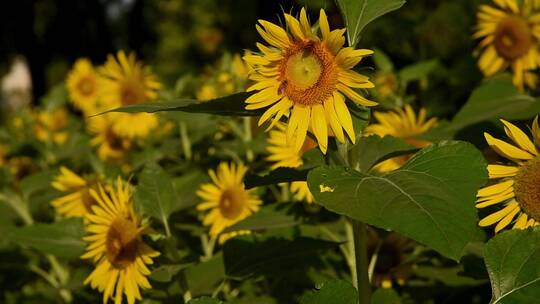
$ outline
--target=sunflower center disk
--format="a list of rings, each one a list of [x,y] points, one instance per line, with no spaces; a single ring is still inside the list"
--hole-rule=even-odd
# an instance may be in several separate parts
[[[92,95],[93,91],[94,93],[95,85],[95,81],[92,79],[88,77],[84,77],[86,78],[82,78],[77,84],[77,86],[78,88],[81,93],[82,94],[86,96]]]
[[[234,219],[238,217],[242,211],[244,204],[244,198],[240,190],[234,189],[228,189],[223,192],[220,198],[219,204],[219,208],[222,215],[226,218],[230,219]]]
[[[533,38],[528,24],[522,17],[513,16],[505,19],[499,23],[496,30],[494,44],[499,55],[510,60],[514,60],[523,56],[528,53],[533,43]]]
[[[516,199],[521,207],[525,212],[528,215],[537,221],[540,221],[540,157],[531,160],[521,168],[516,177],[515,188]]]
[[[323,103],[325,99],[331,96],[334,90],[338,75],[334,56],[324,45],[314,42],[304,42],[292,48],[286,52],[285,57],[280,67],[281,81],[281,92],[296,104],[313,105]]]
[[[109,261],[114,267],[122,269],[128,266],[134,262],[136,257],[140,240],[139,239],[139,234],[137,224],[128,218],[118,218],[112,222],[112,223],[107,234],[106,245],[107,253],[107,257]]]
[[[122,105],[129,105],[141,103],[145,101],[145,89],[140,85],[133,82],[127,82],[122,85],[122,87],[120,92],[120,96]]]

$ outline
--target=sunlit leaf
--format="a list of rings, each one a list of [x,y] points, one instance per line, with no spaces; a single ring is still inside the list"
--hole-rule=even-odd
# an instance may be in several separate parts
[[[354,46],[358,43],[361,33],[366,25],[385,14],[398,9],[403,6],[406,2],[405,0],[336,0],[343,16],[347,29],[347,34],[349,45]]]
[[[485,261],[491,281],[493,295],[492,296],[492,303],[502,303],[515,304],[536,303],[540,297],[540,228],[536,227],[525,230],[513,230],[499,234],[490,240],[487,244],[484,251]]]
[[[413,153],[417,151],[416,148],[406,143],[401,139],[390,136],[386,136],[382,138],[376,135],[372,135],[370,136],[361,138],[357,144],[356,148],[359,168],[360,172],[367,172],[374,165],[384,160],[403,154]]]
[[[446,256],[457,260],[462,256],[466,244],[483,236],[477,225],[478,220],[474,204],[478,188],[484,184],[487,178],[486,164],[480,152],[470,144],[462,142],[443,142],[423,149],[416,154],[400,169],[381,176],[362,173],[343,167],[324,166],[313,170],[308,174],[308,184],[317,202],[329,210],[381,228],[397,231],[434,249]]]

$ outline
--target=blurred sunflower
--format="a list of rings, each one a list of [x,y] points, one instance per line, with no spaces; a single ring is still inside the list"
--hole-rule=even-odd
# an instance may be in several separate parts
[[[99,78],[91,62],[86,58],[81,58],[76,61],[72,69],[69,73],[66,79],[66,85],[71,102],[86,115],[91,115],[96,114],[99,110],[98,104]]]
[[[119,51],[116,57],[109,55],[104,66],[99,69],[100,76],[102,77],[100,96],[107,110],[122,106],[126,106],[151,101],[157,98],[157,90],[161,88],[161,84],[156,80],[156,76],[149,69],[136,59],[135,54],[132,53],[128,55],[123,51]],[[142,113],[135,113],[131,114],[123,113],[111,113],[107,115],[113,119],[113,128],[116,133],[121,136],[131,138],[137,137],[142,138],[148,136],[149,132],[158,125],[158,118],[154,114]]]
[[[426,109],[422,108],[417,115],[409,104],[402,109],[397,109],[386,113],[378,112],[373,113],[378,123],[372,124],[365,128],[364,135],[377,135],[381,137],[388,135],[402,139],[407,143],[418,148],[422,148],[431,144],[431,142],[419,139],[418,137],[433,128],[437,122],[436,118],[427,119],[427,113]],[[406,155],[392,158],[384,161],[376,165],[374,169],[380,172],[388,172],[396,169],[402,166],[411,156]]]
[[[487,168],[489,173],[489,178],[495,180],[493,184],[478,190],[476,208],[482,209],[497,204],[501,206],[499,210],[485,217],[478,223],[481,227],[495,225],[495,233],[499,232],[513,222],[517,218],[513,225],[512,229],[522,229],[538,225],[540,218],[540,165],[539,149],[540,143],[540,129],[537,116],[532,125],[533,141],[521,130],[507,121],[501,120],[507,135],[513,143],[509,143],[492,137],[489,133],[484,134],[487,142],[496,153],[509,160],[510,164],[489,164]]]
[[[266,149],[270,155],[265,159],[273,163],[270,169],[276,169],[280,167],[287,167],[296,168],[303,165],[302,155],[306,152],[318,146],[317,143],[308,136],[299,152],[294,148],[294,141],[289,143],[287,142],[286,133],[286,126],[279,122],[274,129],[269,132],[269,136],[267,140],[268,145]],[[314,199],[308,187],[307,182],[303,181],[295,181],[290,184],[290,190],[294,195],[294,199],[298,201],[305,201],[308,203],[313,203]]]
[[[96,204],[95,200],[90,194],[90,189],[96,189],[99,179],[95,178],[83,178],[67,168],[62,166],[60,169],[60,174],[55,177],[51,185],[57,190],[66,194],[66,195],[51,201],[51,205],[56,209],[57,213],[65,217],[82,217],[91,211],[91,207]]]
[[[479,46],[480,53],[478,63],[480,70],[487,76],[491,76],[510,67],[513,72],[513,84],[523,91],[525,85],[534,89],[538,83],[538,78],[532,71],[540,66],[540,52],[539,48],[540,32],[540,19],[536,10],[540,5],[537,0],[494,0],[495,6],[481,5],[477,15],[478,21],[477,30],[473,37],[481,40]]]
[[[140,288],[148,290],[151,286],[147,278],[151,271],[146,266],[153,263],[152,258],[157,257],[160,253],[154,250],[144,243],[142,236],[147,228],[141,224],[140,218],[134,211],[133,206],[132,195],[129,184],[124,182],[119,178],[117,182],[117,188],[108,193],[100,185],[97,190],[91,189],[90,194],[97,203],[92,206],[92,213],[86,214],[87,223],[85,228],[88,235],[83,239],[89,243],[85,254],[80,258],[93,260],[97,264],[94,270],[87,278],[84,283],[103,293],[103,303],[107,303],[110,298],[114,298],[115,303],[121,303],[125,294],[128,303],[134,303],[136,299],[141,300]]]
[[[34,134],[39,141],[50,143],[51,142],[60,145],[64,144],[67,141],[69,134],[66,129],[68,125],[68,112],[63,108],[58,108],[51,111],[44,110],[33,113],[34,123],[33,128]]]
[[[218,166],[217,171],[209,170],[209,175],[213,183],[202,184],[196,194],[204,201],[197,206],[198,211],[210,211],[204,216],[203,223],[206,226],[211,225],[209,233],[211,237],[219,237],[219,242],[222,243],[232,236],[237,234],[230,235],[224,234],[220,235],[224,229],[233,225],[258,211],[262,202],[256,195],[253,190],[246,190],[243,181],[247,168],[242,164],[238,164],[222,162]]]
[[[247,81],[248,67],[242,60],[239,54],[235,54],[231,59],[230,56],[224,56],[217,67],[210,67],[202,77],[203,82],[195,94],[197,99],[201,101],[206,101],[220,97],[243,91],[245,90]]]
[[[345,142],[343,128],[353,143],[355,142],[355,133],[350,113],[346,105],[344,95],[356,103],[365,106],[373,106],[377,104],[361,96],[352,88],[373,88],[374,86],[367,77],[352,70],[365,56],[371,55],[374,51],[363,49],[356,50],[351,47],[345,47],[344,29],[330,31],[328,21],[324,10],[320,10],[319,26],[322,36],[322,40],[313,32],[304,8],[301,11],[299,20],[288,14],[285,17],[290,33],[275,24],[259,19],[260,26],[256,25],[257,31],[271,46],[256,44],[262,54],[244,56],[244,60],[253,68],[249,78],[256,82],[247,91],[258,91],[246,100],[248,111],[269,107],[259,120],[259,125],[270,119],[275,123],[290,113],[287,129],[287,140],[291,142],[295,137],[294,146],[297,151],[302,148],[309,126],[316,138],[321,151],[327,153],[329,127],[340,142]]]
[[[116,163],[122,163],[132,146],[132,141],[128,138],[119,136],[113,129],[114,123],[110,117],[105,115],[100,116],[96,116],[88,119],[87,126],[89,132],[94,135],[91,141],[91,145],[97,147],[97,152],[98,156],[101,160]]]

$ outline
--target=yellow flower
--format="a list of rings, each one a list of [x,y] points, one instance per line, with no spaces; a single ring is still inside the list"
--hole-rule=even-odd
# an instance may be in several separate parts
[[[304,8],[302,9],[299,20],[288,14],[284,14],[290,33],[275,24],[259,19],[260,26],[256,26],[258,33],[271,45],[270,47],[257,43],[261,55],[247,55],[243,58],[252,68],[249,78],[256,82],[247,91],[258,91],[246,100],[246,109],[251,110],[269,107],[259,120],[259,125],[270,119],[275,124],[284,116],[288,116],[287,140],[291,141],[295,137],[294,148],[300,151],[309,127],[314,135],[323,154],[327,151],[329,128],[340,142],[345,142],[344,129],[351,141],[355,143],[355,133],[350,113],[346,105],[344,95],[356,103],[365,106],[373,106],[378,104],[368,100],[356,92],[353,88],[373,88],[374,86],[367,77],[352,70],[364,57],[373,53],[371,50],[362,49],[356,50],[351,47],[343,47],[346,40],[343,36],[345,29],[330,31],[328,21],[324,10],[320,10],[319,26],[322,36],[322,40],[313,32]]]
[[[211,237],[218,237],[224,229],[233,225],[244,219],[253,213],[258,211],[262,202],[256,195],[253,190],[246,190],[243,182],[243,178],[248,169],[242,164],[238,164],[222,162],[218,166],[217,171],[209,170],[209,175],[213,183],[202,184],[196,194],[204,201],[197,206],[198,211],[210,211],[204,216],[203,223],[206,226],[211,225],[209,233]],[[222,234],[218,240],[222,243],[228,238]]]
[[[431,142],[419,139],[418,137],[433,128],[437,122],[436,118],[427,119],[427,111],[422,107],[417,116],[410,105],[406,105],[403,109],[398,109],[394,111],[384,113],[380,112],[375,112],[373,116],[377,119],[378,123],[372,124],[365,128],[364,135],[377,135],[381,137],[388,135],[402,139],[407,143],[418,148],[422,148],[431,144]],[[411,156],[399,156],[382,162],[376,165],[374,169],[380,172],[387,172],[392,171],[402,166]]]
[[[99,78],[90,61],[84,57],[76,61],[72,69],[69,73],[66,80],[66,85],[71,102],[86,115],[91,115],[96,114],[99,110],[98,102]]]
[[[97,152],[98,156],[101,160],[116,163],[122,163],[124,160],[132,145],[132,141],[128,138],[119,136],[114,130],[114,121],[109,116],[103,115],[89,118],[87,122],[87,126],[89,133],[93,134],[94,136],[91,141],[91,145],[97,147]]]
[[[203,84],[199,89],[196,94],[196,96],[197,100],[202,101],[206,101],[214,99],[218,97],[215,86],[208,84]]]
[[[51,204],[60,215],[67,217],[82,217],[91,211],[91,207],[97,203],[90,194],[90,189],[96,189],[98,179],[83,178],[72,171],[65,167],[60,167],[60,175],[56,176],[52,183],[53,188],[61,192],[67,193],[62,197],[52,200]]]
[[[68,115],[67,111],[63,108],[58,108],[51,111],[42,111],[33,113],[34,121],[34,125],[33,127],[34,133],[37,139],[43,142],[53,142],[60,145],[65,143],[68,138],[68,132],[65,130],[68,125]]]
[[[520,129],[507,121],[501,120],[507,135],[513,143],[509,143],[493,137],[489,133],[484,133],[487,142],[494,151],[501,156],[509,160],[506,164],[489,164],[487,168],[489,173],[489,178],[494,180],[494,183],[478,191],[476,208],[482,209],[494,205],[499,205],[499,210],[481,219],[478,225],[484,227],[496,224],[495,233],[499,232],[513,222],[513,229],[523,229],[537,225],[540,220],[540,157],[539,153],[540,139],[540,130],[537,116],[532,127],[533,141]]]
[[[531,72],[540,65],[539,41],[540,37],[540,16],[535,10],[540,7],[540,2],[531,0],[523,0],[521,5],[515,0],[494,0],[495,6],[481,5],[477,15],[478,19],[477,30],[473,37],[481,40],[479,46],[480,54],[478,62],[479,67],[485,76],[491,76],[510,67],[513,72],[513,84],[523,91],[524,85],[535,89],[539,78]]]
[[[119,51],[116,57],[109,55],[106,63],[99,71],[103,79],[102,82],[100,96],[107,110],[122,106],[132,105],[151,101],[157,99],[157,90],[161,88],[161,84],[156,79],[155,75],[150,71],[149,67],[145,67],[142,63],[138,62],[133,52],[127,57],[124,51]],[[113,128],[116,133],[122,136],[133,138],[137,137],[142,138],[147,137],[150,131],[158,125],[158,119],[154,114],[140,113],[129,114],[123,113],[111,113],[110,116],[113,120]]]
[[[294,146],[294,140],[291,142],[287,142],[286,132],[286,128],[282,123],[278,123],[274,129],[269,132],[269,136],[267,140],[268,143],[267,152],[271,154],[265,159],[273,163],[270,169],[276,169],[280,167],[287,167],[296,168],[303,165],[302,155],[306,152],[318,146],[311,138],[307,137],[300,151],[297,151]],[[290,190],[294,195],[294,199],[298,201],[305,201],[308,203],[313,203],[314,199],[308,187],[307,182],[303,181],[295,181],[290,184]]]
[[[396,93],[398,86],[398,80],[395,74],[391,72],[382,72],[376,74],[374,78],[375,90],[380,98],[384,98],[392,96]]]
[[[145,289],[151,288],[147,276],[151,273],[147,266],[153,263],[152,258],[158,256],[159,252],[155,251],[143,242],[142,236],[147,228],[141,224],[139,216],[134,212],[132,196],[129,184],[125,183],[119,178],[116,191],[112,190],[108,193],[100,186],[98,190],[91,189],[90,193],[97,203],[92,206],[92,212],[86,215],[87,223],[85,229],[88,235],[83,239],[89,243],[85,254],[80,258],[93,260],[96,266],[92,273],[88,276],[84,283],[103,293],[103,303],[107,303],[110,298],[114,298],[115,303],[122,303],[124,294],[130,304],[142,298],[140,288]]]

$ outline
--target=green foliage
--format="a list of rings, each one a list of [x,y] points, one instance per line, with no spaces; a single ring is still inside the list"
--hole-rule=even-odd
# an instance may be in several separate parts
[[[294,168],[280,167],[263,176],[260,176],[252,174],[247,174],[245,181],[245,185],[247,189],[253,188],[255,187],[295,181],[305,181],[307,177],[308,169],[299,170]]]
[[[340,9],[347,27],[347,34],[349,45],[354,46],[358,43],[362,32],[365,26],[377,18],[385,14],[398,9],[404,5],[406,1],[404,0],[337,0],[337,3]]]
[[[357,154],[358,164],[358,170],[362,172],[367,172],[376,164],[390,158],[404,154],[413,153],[417,151],[418,149],[406,143],[401,139],[390,136],[386,136],[382,138],[376,135],[371,135],[360,140],[355,147],[355,153]]]
[[[499,234],[489,241],[484,249],[485,261],[490,277],[493,292],[492,303],[510,303],[514,304],[527,303],[535,303],[540,296],[540,228],[530,228],[526,230],[513,230]]]
[[[256,231],[296,226],[302,222],[294,212],[292,206],[277,204],[272,204],[261,208],[261,210],[236,224],[223,230],[225,233],[229,232],[245,230]]]
[[[485,183],[487,177],[486,166],[482,156],[472,145],[462,142],[443,142],[426,148],[417,153],[400,169],[380,176],[357,172],[348,168],[323,166],[310,172],[308,176],[308,184],[317,202],[329,210],[381,228],[397,231],[434,249],[446,256],[457,260],[463,255],[463,251],[468,242],[480,239],[481,233],[477,226],[478,220],[474,204],[477,189]]]
[[[67,219],[50,224],[38,223],[22,227],[11,230],[8,238],[12,241],[22,246],[30,247],[44,253],[53,255],[64,258],[78,258],[84,251],[86,244],[82,239],[84,235],[83,224],[81,219]]]
[[[357,290],[353,287],[351,283],[346,281],[340,280],[334,280],[325,282],[318,286],[316,291],[311,291],[305,294],[300,300],[300,304],[324,304],[328,303],[341,304],[356,304],[357,302],[358,294]]]
[[[372,304],[401,304],[402,302],[399,296],[395,290],[393,289],[385,288],[381,288],[376,290],[373,294],[372,299]]]

